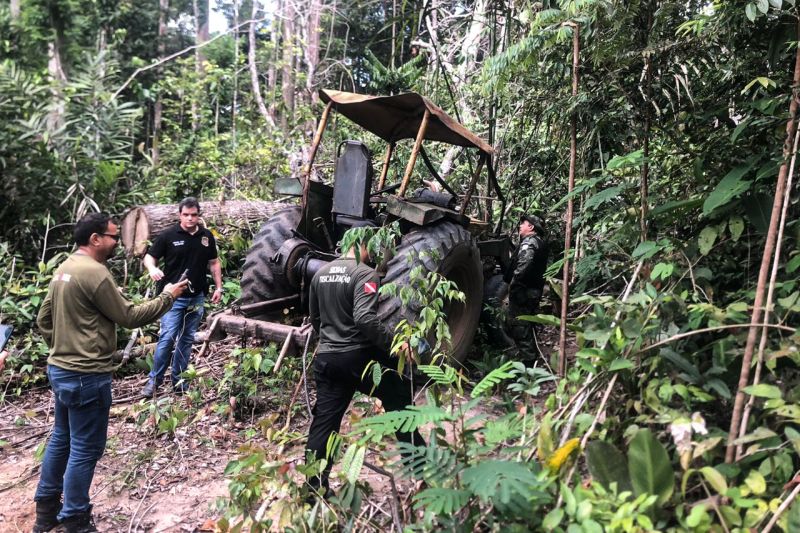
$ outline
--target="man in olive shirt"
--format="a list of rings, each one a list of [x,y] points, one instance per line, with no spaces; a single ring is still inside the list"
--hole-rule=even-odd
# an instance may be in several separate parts
[[[314,373],[317,395],[306,448],[318,459],[326,458],[327,443],[331,434],[339,431],[344,414],[356,390],[380,399],[386,411],[401,410],[414,403],[410,382],[397,372],[397,361],[391,361],[390,352],[393,335],[379,323],[377,313],[379,278],[375,270],[364,263],[368,258],[366,247],[360,244],[360,261],[356,261],[355,246],[344,256],[322,267],[315,275],[310,286],[309,301],[311,324],[320,337],[318,353],[314,361]],[[328,478],[332,465],[329,461],[320,477],[313,477],[308,481],[312,489],[328,493]],[[370,377],[361,378],[371,360],[381,365],[383,374],[379,384],[375,386]],[[418,431],[412,433],[398,432],[397,439],[424,447],[424,442]]]
[[[137,328],[154,320],[167,311],[184,290],[186,283],[168,285],[156,299],[135,306],[122,296],[104,262],[113,255],[120,237],[117,226],[106,213],[93,213],[82,218],[75,226],[74,239],[79,248],[61,264],[55,272],[37,318],[37,323],[50,349],[47,372],[55,397],[54,427],[47,447],[35,496],[36,506],[35,532],[48,531],[61,522],[67,532],[97,532],[93,523],[89,493],[96,463],[104,453],[111,402],[112,354],[116,349],[116,324],[129,328]]]

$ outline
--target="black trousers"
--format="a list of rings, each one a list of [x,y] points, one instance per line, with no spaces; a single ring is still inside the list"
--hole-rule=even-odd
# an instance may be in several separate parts
[[[537,315],[542,294],[542,290],[522,287],[511,287],[509,294],[509,305],[508,314],[509,334],[516,343],[520,354],[523,359],[534,360],[541,355],[536,342],[535,323],[516,319],[521,315]]]
[[[326,457],[327,445],[330,435],[335,432],[339,432],[343,417],[356,391],[379,398],[386,412],[401,410],[413,403],[411,382],[397,372],[397,361],[390,358],[389,354],[375,348],[342,352],[319,353],[314,362],[314,373],[317,397],[313,412],[313,418],[309,431],[307,450],[313,452],[318,460]],[[381,365],[383,373],[380,383],[377,387],[373,383],[371,370],[361,380],[365,369],[371,360]],[[330,460],[320,478],[309,478],[309,483],[313,488],[328,487],[328,478],[332,465]],[[398,440],[424,446],[424,441],[417,430],[412,433],[396,432]]]

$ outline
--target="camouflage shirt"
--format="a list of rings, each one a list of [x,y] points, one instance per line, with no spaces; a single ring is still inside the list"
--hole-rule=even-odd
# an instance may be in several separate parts
[[[531,288],[541,290],[544,285],[544,273],[547,267],[548,251],[547,243],[538,235],[528,235],[521,240],[520,245],[512,258],[511,267],[507,273],[506,280],[513,287]]]

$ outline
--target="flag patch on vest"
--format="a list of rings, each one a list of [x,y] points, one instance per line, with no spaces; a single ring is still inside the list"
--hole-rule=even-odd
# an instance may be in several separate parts
[[[364,285],[364,290],[365,294],[376,294],[377,292],[377,283],[375,282],[366,282]]]
[[[62,274],[56,276],[56,280],[59,281],[66,282],[70,282],[71,278],[71,275],[66,273],[62,273]]]

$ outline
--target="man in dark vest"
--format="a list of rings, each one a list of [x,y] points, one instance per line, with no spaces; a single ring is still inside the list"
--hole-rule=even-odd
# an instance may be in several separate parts
[[[509,333],[516,343],[521,355],[525,359],[533,359],[540,355],[532,322],[517,319],[521,315],[537,315],[544,286],[544,273],[547,267],[548,251],[543,220],[538,215],[526,214],[520,218],[519,229],[520,243],[512,258],[511,264],[505,275],[505,280],[509,285]]]

